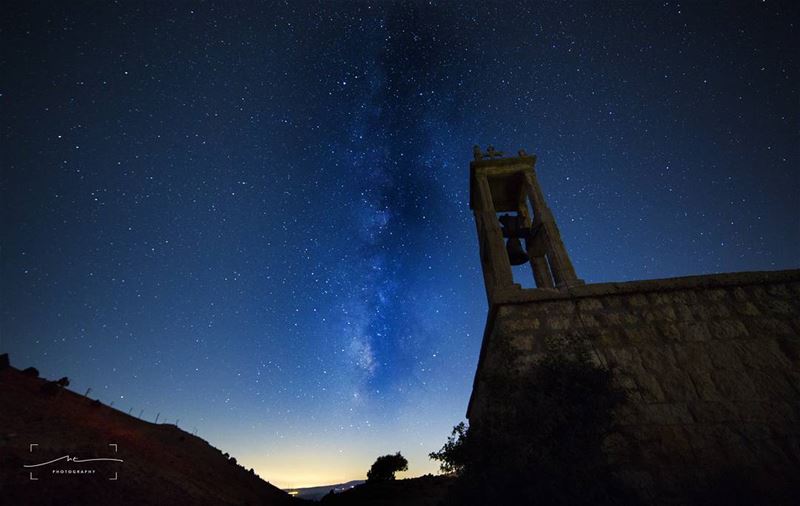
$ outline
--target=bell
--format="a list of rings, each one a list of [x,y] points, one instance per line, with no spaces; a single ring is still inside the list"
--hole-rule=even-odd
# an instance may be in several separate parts
[[[516,237],[510,237],[506,244],[506,248],[509,259],[511,265],[522,265],[529,261],[529,257],[522,247],[520,239]]]

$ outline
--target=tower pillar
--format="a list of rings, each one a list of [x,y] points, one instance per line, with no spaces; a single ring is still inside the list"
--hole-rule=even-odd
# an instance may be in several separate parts
[[[470,205],[474,213],[479,242],[480,255],[487,295],[490,304],[495,301],[499,293],[512,289],[520,289],[520,284],[514,284],[512,264],[529,263],[537,289],[563,289],[583,284],[576,274],[561,237],[553,215],[546,202],[538,182],[534,168],[536,157],[521,150],[517,157],[505,157],[491,146],[484,153],[477,145],[474,149],[474,159],[470,165]]]

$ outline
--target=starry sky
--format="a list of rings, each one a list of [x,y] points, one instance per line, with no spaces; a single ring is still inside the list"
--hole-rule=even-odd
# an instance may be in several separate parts
[[[682,2],[312,2],[6,2],[0,31],[0,108],[2,191],[0,347],[17,367],[36,366],[46,378],[70,376],[73,388],[150,420],[157,415],[201,436],[282,488],[362,479],[376,456],[400,450],[410,461],[409,477],[437,470],[426,454],[441,447],[453,425],[464,419],[487,310],[472,216],[468,207],[468,167],[474,144],[538,154],[538,175],[579,276],[591,283],[734,271],[794,268],[800,266],[798,4],[770,1]]]

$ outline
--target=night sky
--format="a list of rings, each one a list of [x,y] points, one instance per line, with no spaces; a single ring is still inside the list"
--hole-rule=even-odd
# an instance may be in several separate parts
[[[522,3],[201,2],[6,2],[1,23],[0,113],[2,133],[2,303],[0,348],[17,367],[36,366],[46,378],[71,377],[73,388],[150,420],[159,417],[198,434],[278,486],[314,485],[362,478],[376,456],[400,450],[409,460],[409,476],[436,471],[426,454],[441,447],[453,426],[464,418],[487,311],[473,219],[468,206],[468,167],[474,144],[538,154],[538,175],[579,276],[588,282],[620,281],[731,271],[784,269],[800,266],[798,8],[790,2],[639,2]]]

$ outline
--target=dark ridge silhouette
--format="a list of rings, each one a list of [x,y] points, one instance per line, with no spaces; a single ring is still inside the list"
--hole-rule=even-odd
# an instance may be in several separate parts
[[[34,505],[76,504],[89,505],[162,505],[166,504],[219,505],[285,505],[302,503],[244,468],[205,441],[171,424],[154,424],[134,417],[67,389],[68,380],[50,381],[38,377],[38,371],[32,368],[21,371],[9,365],[7,354],[0,362],[0,503]],[[34,468],[22,467],[55,459],[66,455],[78,459],[101,458],[119,458],[125,462],[99,461],[80,463],[63,461]],[[84,474],[53,474],[54,470],[95,470]]]

